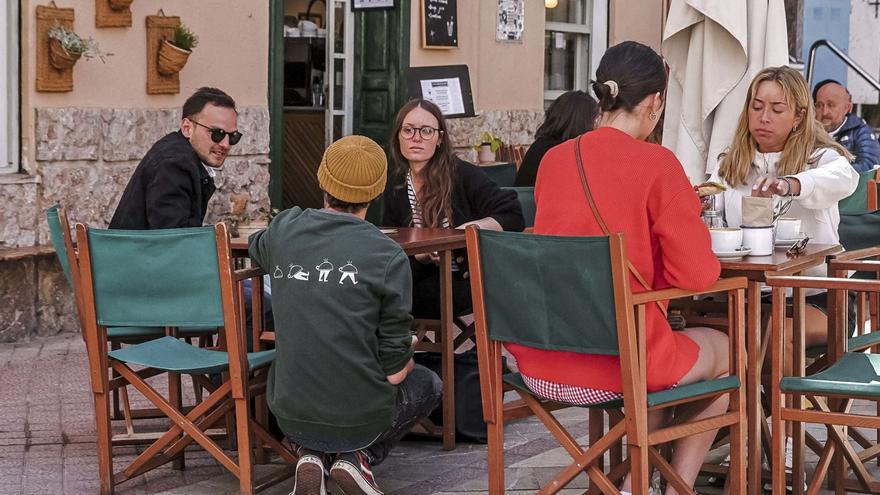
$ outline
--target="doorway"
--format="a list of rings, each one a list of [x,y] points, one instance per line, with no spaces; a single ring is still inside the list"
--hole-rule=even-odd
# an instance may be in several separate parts
[[[320,208],[324,203],[315,175],[323,153],[329,144],[343,136],[355,133],[370,136],[384,146],[394,113],[406,99],[405,71],[409,63],[409,0],[396,0],[394,9],[353,11],[350,0],[271,0],[270,7],[269,103],[270,109],[270,196],[273,208],[282,209],[291,207]]]

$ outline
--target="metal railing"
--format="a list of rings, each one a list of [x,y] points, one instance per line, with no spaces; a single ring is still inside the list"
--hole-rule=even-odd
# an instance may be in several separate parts
[[[827,48],[857,74],[877,90],[880,91],[880,82],[872,76],[864,69],[832,42],[826,39],[821,39],[813,43],[810,49],[806,73],[806,78],[808,83],[808,87],[812,87],[812,79],[817,51],[819,47],[824,46]]]

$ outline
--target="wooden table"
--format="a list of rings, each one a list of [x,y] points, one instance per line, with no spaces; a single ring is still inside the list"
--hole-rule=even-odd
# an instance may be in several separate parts
[[[434,228],[391,228],[388,236],[400,245],[408,256],[425,253],[438,252],[440,260],[440,317],[441,333],[440,337],[442,349],[441,354],[441,377],[444,384],[442,400],[443,416],[443,449],[448,450],[454,449],[455,445],[454,364],[454,336],[452,286],[452,250],[466,248],[465,230]],[[233,238],[230,243],[234,256],[246,257],[248,245],[246,238]]]
[[[762,349],[761,287],[767,276],[800,275],[807,269],[824,264],[828,256],[838,254],[844,250],[840,245],[809,244],[804,254],[797,257],[787,257],[785,248],[777,248],[771,256],[748,256],[737,259],[721,259],[722,277],[745,276],[748,280],[746,295],[747,314],[746,319],[746,344],[747,366],[746,387],[748,448],[747,446],[748,471],[748,494],[763,494],[762,467],[762,435],[767,423],[761,424],[764,418],[760,395],[761,374],[764,357]]]

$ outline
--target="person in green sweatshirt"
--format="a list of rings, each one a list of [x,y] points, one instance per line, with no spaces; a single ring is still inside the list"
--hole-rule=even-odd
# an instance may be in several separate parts
[[[270,369],[267,387],[267,401],[280,427],[299,454],[293,495],[325,495],[326,476],[330,476],[345,494],[381,495],[370,469],[381,462],[395,444],[439,403],[443,384],[435,373],[412,362],[414,339],[410,331],[412,279],[408,258],[400,246],[364,219],[369,204],[380,196],[386,184],[387,164],[383,149],[364,136],[347,136],[327,147],[316,175],[324,196],[324,209],[289,208],[273,219],[268,228],[251,236],[248,247],[251,258],[271,276],[276,337],[276,357]]]

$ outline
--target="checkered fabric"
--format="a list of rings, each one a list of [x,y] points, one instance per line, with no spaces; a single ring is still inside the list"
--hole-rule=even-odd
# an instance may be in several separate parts
[[[579,405],[592,405],[623,398],[623,393],[581,387],[553,382],[537,378],[530,377],[523,374],[522,376],[523,380],[529,389],[534,393],[539,396],[547,399]]]

